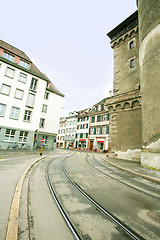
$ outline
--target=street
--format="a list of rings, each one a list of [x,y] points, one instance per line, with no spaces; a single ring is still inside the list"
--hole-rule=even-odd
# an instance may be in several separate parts
[[[11,204],[17,182],[27,167],[36,160],[40,160],[32,166],[25,176],[20,199],[18,225],[18,239],[33,239],[44,240],[55,239],[59,240],[78,239],[108,239],[155,239],[159,239],[160,233],[160,214],[159,203],[160,197],[159,184],[147,180],[120,170],[112,166],[105,161],[105,155],[103,154],[56,149],[55,151],[47,151],[42,155],[46,157],[41,159],[38,152],[16,152],[12,151],[1,153],[0,158],[0,168],[1,172],[0,177],[1,186],[0,191],[0,196],[1,212],[0,219],[1,223],[0,228],[0,239],[6,239],[6,235]],[[63,210],[58,207],[55,198],[61,206]],[[56,198],[52,194],[52,187]],[[68,223],[64,219],[64,215],[66,216]],[[133,168],[133,162],[129,163]]]

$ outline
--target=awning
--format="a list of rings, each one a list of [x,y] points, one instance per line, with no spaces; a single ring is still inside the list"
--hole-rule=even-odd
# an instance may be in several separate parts
[[[97,140],[97,143],[104,143],[104,140]]]
[[[79,141],[86,141],[86,139],[79,139]]]

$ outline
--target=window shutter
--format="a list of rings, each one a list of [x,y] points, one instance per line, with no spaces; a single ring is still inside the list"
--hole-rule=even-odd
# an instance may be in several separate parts
[[[109,125],[107,125],[106,130],[106,134],[109,134]]]
[[[83,130],[84,128],[84,123],[83,125]]]
[[[96,134],[96,127],[94,127],[94,134]]]
[[[89,130],[89,134],[90,136],[91,129],[90,127]]]
[[[109,113],[107,113],[107,122],[109,119]]]
[[[100,128],[100,134],[102,134],[102,125]]]
[[[86,138],[88,138],[88,133],[86,133]]]
[[[101,115],[101,121],[103,121],[103,115]]]
[[[86,124],[86,128],[88,128],[88,124]]]

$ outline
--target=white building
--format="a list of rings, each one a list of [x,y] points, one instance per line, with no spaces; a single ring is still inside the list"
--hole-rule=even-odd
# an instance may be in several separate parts
[[[65,139],[65,144],[66,148],[73,148],[75,145],[76,128],[77,126],[77,112],[71,112],[67,118],[66,116],[66,124]]]
[[[24,52],[0,40],[0,149],[6,149],[10,144],[17,143],[20,147],[23,143],[27,143],[31,149],[41,145],[41,138],[45,138],[45,147],[48,149],[53,149],[55,145],[55,139],[58,132],[58,127],[61,110],[62,102],[64,95],[58,91],[51,81],[47,78],[45,74],[42,74]]]
[[[109,131],[109,113],[104,112],[102,108],[96,110],[100,112],[93,112],[90,116],[90,121],[89,138],[89,150],[103,151],[107,151],[108,149]]]
[[[87,149],[88,145],[88,141],[89,125],[89,110],[91,109],[85,109],[87,110],[80,111],[78,117],[77,115],[78,120],[77,123],[77,127],[75,143],[75,148],[78,149]]]
[[[59,124],[59,128],[57,138],[56,144],[57,142],[56,146],[59,148],[65,148],[65,138],[66,124],[66,118],[63,118],[63,116],[60,120]]]

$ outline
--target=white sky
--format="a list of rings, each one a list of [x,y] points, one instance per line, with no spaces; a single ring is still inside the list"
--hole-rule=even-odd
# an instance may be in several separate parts
[[[84,109],[93,105],[104,98],[108,96],[109,90],[112,90],[113,80],[113,50],[110,46],[110,39],[105,35],[130,15],[137,9],[135,0],[118,0],[114,1],[104,0],[29,0],[25,1],[21,0],[7,0],[1,2],[1,12],[0,16],[1,28],[1,39],[25,52],[40,70],[45,73],[60,91],[65,94],[63,106],[62,115],[64,116],[71,111]]]

